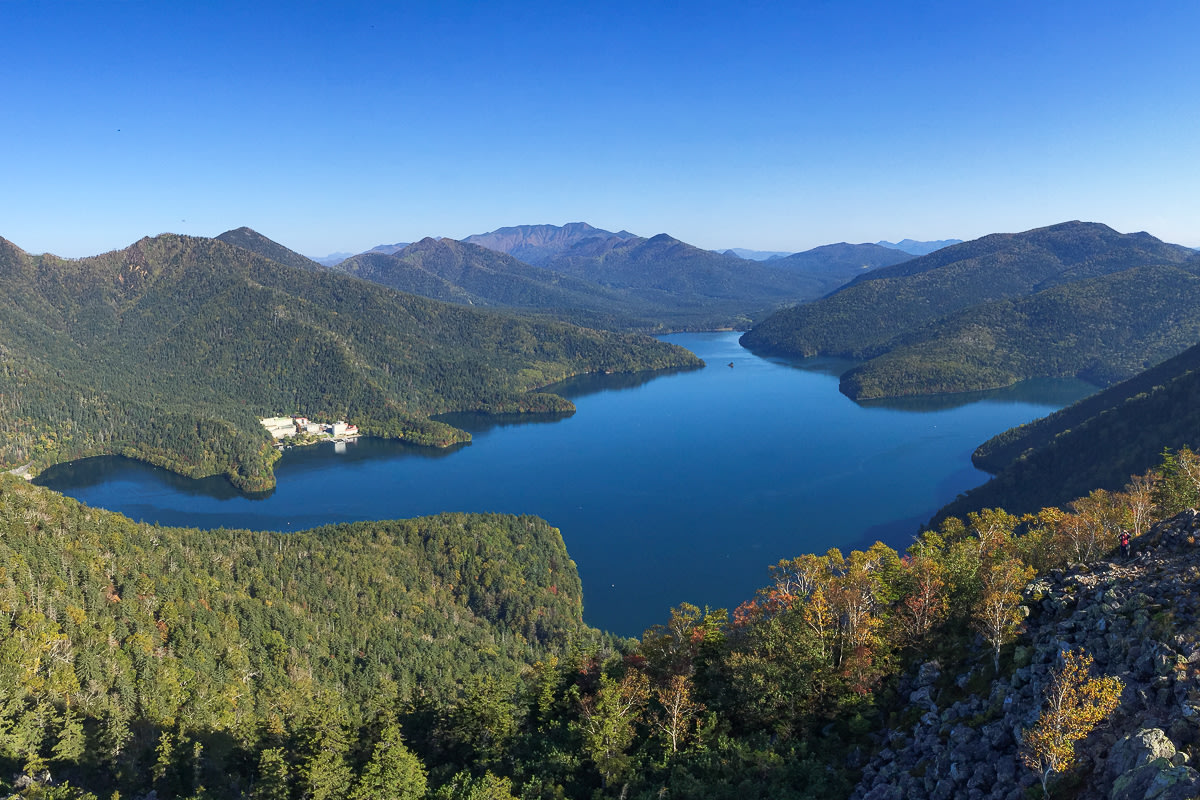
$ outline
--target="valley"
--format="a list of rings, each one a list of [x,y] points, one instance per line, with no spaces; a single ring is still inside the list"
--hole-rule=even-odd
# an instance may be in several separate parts
[[[711,797],[892,797],[902,789],[944,796],[996,780],[990,796],[1014,799],[1036,783],[1093,787],[1200,786],[1193,769],[1195,681],[1196,613],[1170,579],[1172,558],[1189,569],[1200,489],[1191,415],[1196,331],[1181,308],[1191,302],[1194,251],[1085,222],[949,245],[912,259],[892,248],[841,244],[755,263],[672,240],[576,229],[580,241],[534,225],[488,241],[512,249],[531,238],[555,249],[539,267],[469,242],[428,239],[323,266],[243,227],[213,239],[162,235],[102,256],[69,261],[0,244],[3,275],[0,452],[17,475],[0,478],[0,690],[0,765],[28,795],[91,800],[97,791],[197,797],[364,797],[402,780],[410,797],[462,798]],[[1081,584],[1105,597],[1104,625],[1135,632],[1147,645],[1072,637],[1112,682],[1111,735],[1080,734],[1080,772],[1019,770],[1051,757],[1031,750],[1035,696],[1061,668],[1051,645],[1083,623],[1065,617]],[[274,437],[350,418],[366,436],[333,447],[274,449]],[[823,275],[832,293],[772,314],[771,303],[799,302],[780,275]],[[646,336],[635,332],[745,322],[765,314],[750,331]],[[1110,561],[1120,534],[1130,535],[1147,567],[1129,569]],[[412,295],[385,284],[423,274]],[[1171,761],[1138,760],[1150,740]],[[934,715],[957,726],[946,747]],[[979,736],[1004,755],[981,760]]]

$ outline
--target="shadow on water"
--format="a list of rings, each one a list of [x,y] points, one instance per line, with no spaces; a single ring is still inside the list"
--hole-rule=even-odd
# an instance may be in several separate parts
[[[783,366],[808,372],[838,377],[862,362],[853,360],[823,356],[808,358],[802,358],[779,356],[771,356],[764,359],[770,362]]]
[[[617,392],[640,387],[654,380],[704,368],[696,367],[634,373],[595,373],[580,375],[543,387],[539,391],[558,395],[569,400],[609,392]],[[482,434],[496,429],[533,424],[554,424],[574,416],[574,412],[557,413],[493,414],[480,412],[449,412],[432,418],[474,434]]]
[[[541,391],[556,394],[567,399],[573,399],[589,395],[637,388],[657,379],[694,371],[703,367],[658,370],[653,372],[599,374],[597,373],[579,375],[545,387]]]
[[[349,464],[368,461],[384,456],[389,457],[408,457],[437,460],[451,456],[471,444],[461,443],[442,448],[416,445],[397,440],[372,437],[362,437],[346,443],[343,447],[329,441],[314,445],[291,447],[284,451],[283,458],[277,463],[276,474],[306,469],[314,465],[323,468],[329,464],[331,449],[341,464]]]
[[[1004,388],[983,391],[891,398],[857,401],[860,407],[868,409],[883,409],[919,413],[951,410],[983,401],[1012,404],[1029,403],[1065,407],[1098,391],[1098,387],[1081,380],[1070,378],[1039,378],[1023,381]]]
[[[207,496],[222,500],[243,497],[254,499],[265,499],[273,494],[273,490],[260,493],[248,494],[239,490],[223,476],[214,476],[198,479],[191,478],[133,459],[122,456],[99,456],[51,466],[34,479],[33,483],[40,486],[46,486],[63,493],[98,485],[108,481],[134,477],[152,477],[174,491],[193,496]]]
[[[903,554],[912,543],[929,521],[929,516],[921,515],[891,521],[866,528],[863,532],[861,540],[852,549],[866,549],[879,540]]]
[[[35,478],[34,483],[67,494],[111,481],[151,479],[168,489],[187,496],[206,497],[218,500],[245,499],[253,501],[270,499],[275,493],[274,489],[255,493],[243,492],[222,476],[193,479],[150,464],[122,456],[99,456],[52,466]],[[411,457],[437,460],[448,457],[470,445],[463,443],[444,448],[419,446],[396,440],[364,437],[342,444],[330,442],[286,448],[275,469],[276,477],[328,467],[331,455],[344,464],[368,461],[382,457]]]
[[[855,401],[861,407],[867,409],[882,409],[917,413],[946,411],[984,401],[999,403],[1032,403],[1062,408],[1099,391],[1099,387],[1077,378],[1033,378],[1002,388],[982,391],[914,396]],[[837,377],[864,362],[849,359],[821,356],[809,358],[772,356],[764,358],[774,364],[809,372]]]
[[[512,413],[508,414],[491,414],[480,412],[454,412],[435,416],[431,419],[442,422],[473,434],[481,434],[497,429],[532,424],[551,424],[560,422],[573,416],[573,412],[525,414]]]

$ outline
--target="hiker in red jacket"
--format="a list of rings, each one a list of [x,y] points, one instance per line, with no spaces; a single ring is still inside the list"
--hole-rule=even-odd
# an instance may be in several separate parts
[[[1130,554],[1130,538],[1129,533],[1123,531],[1120,535],[1119,541],[1122,555],[1123,557],[1128,558]]]

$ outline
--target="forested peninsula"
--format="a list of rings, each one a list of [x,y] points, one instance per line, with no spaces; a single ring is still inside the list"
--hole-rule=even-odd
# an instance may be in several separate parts
[[[742,336],[742,344],[753,351],[807,357],[822,355],[849,358],[863,362],[842,375],[841,390],[854,400],[993,389],[1034,377],[1077,377],[1102,386],[1128,378],[1200,341],[1200,321],[1191,311],[1200,300],[1200,258],[1194,250],[1162,242],[1146,233],[1122,234],[1097,223],[1069,222],[1016,234],[995,234],[948,247],[903,263],[876,269],[819,301],[778,312]]]
[[[421,445],[442,446],[470,439],[468,434],[429,417],[456,410],[533,413],[573,411],[570,401],[536,390],[576,374],[697,367],[701,362],[686,350],[643,336],[582,328],[553,320],[463,308],[405,294],[363,280],[294,262],[291,266],[222,240],[164,234],[100,256],[73,260],[31,255],[0,238],[0,274],[6,289],[0,297],[0,467],[39,470],[53,463],[100,454],[125,454],[195,478],[222,473],[241,489],[258,492],[274,486],[272,466],[278,454],[258,419],[279,414],[350,420],[366,435],[402,438]],[[258,238],[242,236],[244,243],[262,246]]]

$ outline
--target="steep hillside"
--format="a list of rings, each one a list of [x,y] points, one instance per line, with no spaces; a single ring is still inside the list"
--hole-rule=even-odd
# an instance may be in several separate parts
[[[565,656],[568,642],[594,636],[582,623],[581,584],[558,531],[535,517],[453,514],[406,521],[345,524],[289,534],[161,528],[88,507],[10,476],[0,475],[0,719],[0,791],[13,789],[14,776],[37,775],[50,764],[54,778],[110,796],[115,789],[141,797],[154,785],[160,796],[183,797],[202,784],[204,797],[241,797],[256,777],[260,750],[286,745],[290,757],[303,758],[316,739],[342,758],[350,735],[377,736],[380,723],[407,707],[435,701],[448,708],[463,686],[509,681],[541,660]]]
[[[511,255],[526,263],[541,266],[568,250],[585,243],[588,248],[609,246],[637,237],[628,231],[612,232],[596,228],[584,222],[576,222],[559,226],[546,224],[505,227],[486,233],[467,236],[461,241]]]
[[[1132,475],[1142,474],[1161,460],[1163,450],[1200,446],[1200,346],[1195,346],[1147,371],[1035,422],[1004,432],[980,446],[972,457],[977,466],[995,474],[993,478],[940,510],[936,519],[949,515],[959,516],[984,507],[1002,506],[1016,513],[1031,512],[1045,506],[1060,505],[1095,488],[1114,490],[1124,485]]]
[[[1129,379],[1079,401],[1048,416],[998,434],[980,446],[972,456],[973,463],[979,468],[995,474],[1021,457],[1049,444],[1058,437],[1086,424],[1103,414],[1112,413],[1111,419],[1117,423],[1121,408],[1132,401],[1140,401],[1177,383],[1190,381],[1200,368],[1200,345],[1190,348]],[[1179,418],[1190,410],[1191,403],[1179,402],[1162,408],[1172,412],[1158,415],[1164,422]],[[1189,441],[1183,440],[1178,442],[1150,442],[1148,446],[1160,452],[1164,446],[1176,449]],[[1128,450],[1132,442],[1121,442],[1117,449],[1122,452]],[[1132,419],[1123,425],[1131,427]],[[1200,435],[1200,426],[1194,429]]]
[[[564,399],[531,391],[574,374],[592,371],[630,371],[697,364],[692,354],[649,338],[599,332],[547,321],[530,321],[452,306],[400,293],[341,274],[292,268],[219,240],[163,235],[102,256],[70,261],[47,255],[35,257],[0,239],[0,274],[7,290],[0,300],[0,464],[42,466],[87,455],[121,452],[194,477],[223,473],[244,489],[272,487],[271,465],[277,455],[257,418],[294,412],[319,419],[350,418],[365,432],[433,445],[465,440],[468,435],[428,418],[450,410],[561,411],[573,408]]]
[[[1021,762],[1022,742],[1048,704],[1043,695],[1054,673],[1061,670],[1064,651],[1083,652],[1095,659],[1091,675],[1119,677],[1124,688],[1112,717],[1075,746],[1076,762],[1067,775],[1051,775],[1052,797],[1117,800],[1186,800],[1200,796],[1200,775],[1190,764],[1200,752],[1200,570],[1200,515],[1190,510],[1159,525],[1136,541],[1133,559],[1103,560],[1052,572],[1023,589],[1023,600],[1030,613],[1012,651],[1002,662],[1000,674],[992,675],[988,664],[926,662],[899,686],[910,705],[897,715],[911,722],[886,728],[877,739],[882,747],[863,769],[854,800],[972,797],[999,800],[1025,800],[1037,786],[1039,775]]]

